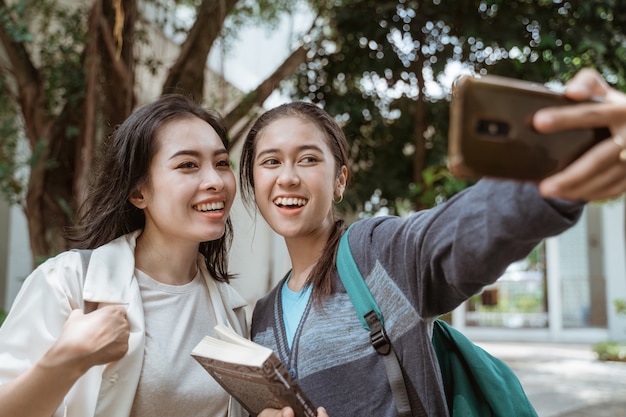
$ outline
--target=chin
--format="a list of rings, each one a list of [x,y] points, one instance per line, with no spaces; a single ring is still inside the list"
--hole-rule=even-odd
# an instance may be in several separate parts
[[[205,242],[218,240],[223,237],[225,233],[225,229],[221,229],[223,230],[213,232],[209,232],[205,233],[200,237],[201,241],[201,242]]]
[[[286,227],[282,227],[272,228],[275,232],[284,238],[295,238],[300,237],[303,233],[301,228],[290,228]]]

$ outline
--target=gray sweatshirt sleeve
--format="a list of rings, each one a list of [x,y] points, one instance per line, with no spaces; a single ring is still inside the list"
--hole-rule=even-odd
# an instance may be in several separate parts
[[[354,254],[364,275],[379,262],[415,306],[419,314],[424,318],[435,317],[453,309],[468,298],[499,278],[509,264],[524,257],[544,238],[556,235],[575,224],[581,214],[584,204],[564,201],[542,199],[535,184],[492,180],[483,180],[457,195],[445,203],[432,209],[423,211],[406,218],[387,217],[368,221],[350,236],[351,247],[359,247]]]

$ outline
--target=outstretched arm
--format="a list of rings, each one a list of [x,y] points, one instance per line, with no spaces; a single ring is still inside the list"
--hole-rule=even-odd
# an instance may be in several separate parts
[[[576,100],[586,100],[595,99],[600,102],[584,103],[573,106],[542,109],[535,114],[533,122],[536,129],[542,132],[550,132],[567,129],[605,127],[609,127],[612,137],[599,143],[563,170],[543,180],[539,185],[540,193],[545,197],[553,197],[574,200],[588,201],[614,198],[626,192],[626,94],[610,87],[597,71],[588,68],[580,71],[566,86],[565,95]]]
[[[0,386],[0,415],[9,416],[50,417],[62,402],[64,397],[79,378],[93,366],[107,363],[120,359],[127,351],[130,326],[126,317],[126,307],[117,305],[103,307],[86,315],[80,310],[74,310],[69,316],[57,341],[35,365],[9,383]]]

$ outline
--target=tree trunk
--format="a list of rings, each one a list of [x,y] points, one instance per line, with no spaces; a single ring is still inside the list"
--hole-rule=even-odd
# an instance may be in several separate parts
[[[31,169],[26,198],[26,212],[28,223],[30,243],[34,264],[47,257],[51,256],[69,248],[66,239],[66,228],[71,226],[75,211],[75,205],[73,189],[76,159],[74,158],[79,140],[79,135],[70,133],[74,128],[79,126],[84,115],[82,102],[74,106],[67,105],[62,113],[56,120],[46,140],[47,144]]]
[[[297,49],[280,65],[278,69],[265,80],[253,91],[249,93],[240,101],[238,105],[225,116],[226,123],[229,128],[241,123],[250,113],[254,107],[261,106],[276,88],[279,83],[287,77],[295,72],[300,65],[305,62],[307,52],[306,47],[302,46]],[[235,131],[231,131],[231,141],[229,144],[230,148],[234,147],[236,143],[240,140],[249,123],[244,123]]]
[[[97,0],[93,3],[88,22],[88,33],[90,37],[86,40],[85,55],[85,85],[84,114],[81,122],[79,140],[76,145],[76,168],[73,191],[76,208],[80,207],[84,199],[89,179],[89,171],[93,166],[95,153],[101,138],[109,136],[117,126],[123,122],[134,109],[136,102],[133,86],[134,82],[134,38],[137,15],[136,1],[132,0],[116,3]]]
[[[189,94],[198,102],[202,102],[204,92],[205,72],[209,53],[214,42],[220,34],[225,18],[234,8],[238,0],[224,0],[220,1],[204,0],[198,8],[196,20],[182,46],[181,52],[175,63],[170,69],[162,90],[163,94],[170,93],[178,93]]]
[[[104,1],[102,5],[102,16],[99,23],[100,76],[102,99],[102,121],[107,130],[98,133],[106,137],[131,114],[136,104],[136,98],[134,93],[135,47],[135,29],[138,13],[136,0],[126,0],[118,2]],[[114,3],[118,4],[119,8],[112,7]]]
[[[304,45],[302,45],[292,52],[278,68],[253,91],[247,94],[242,98],[237,106],[228,113],[225,117],[226,123],[230,130],[231,140],[228,147],[233,148],[237,142],[241,139],[252,121],[249,116],[254,108],[262,106],[265,101],[284,79],[295,73],[299,66],[306,62],[308,48]],[[310,34],[316,26],[317,17],[313,21],[307,33]],[[236,127],[238,130],[231,130]]]
[[[83,55],[85,84],[75,81],[76,91],[65,91],[65,96],[74,98],[66,101],[59,115],[55,117],[49,113],[44,84],[40,73],[31,60],[24,45],[13,40],[6,31],[6,25],[0,25],[0,41],[9,60],[16,83],[16,98],[21,108],[26,134],[32,154],[31,169],[27,186],[24,210],[27,218],[30,244],[34,265],[45,258],[68,249],[67,228],[73,225],[75,213],[83,198],[98,138],[104,133],[95,128],[101,123],[112,128],[123,121],[133,109],[134,101],[132,69],[133,57],[133,39],[136,16],[136,4],[134,0],[116,2],[117,9],[111,3],[95,0],[92,6],[88,23],[89,37]],[[0,0],[0,8],[6,8],[4,1]],[[117,26],[117,32],[113,29],[122,19],[123,24]]]
[[[10,66],[16,87],[16,100],[21,109],[27,138],[33,155],[24,208],[28,223],[30,244],[34,265],[44,258],[68,249],[67,228],[73,225],[75,214],[83,200],[95,154],[101,138],[108,136],[132,111],[136,103],[134,92],[134,62],[135,24],[138,14],[136,0],[93,0],[88,20],[88,35],[82,57],[84,82],[73,83],[79,91],[64,91],[65,96],[73,98],[64,103],[58,116],[51,115],[44,81],[39,70],[33,63],[23,43],[14,41],[6,30],[8,23],[0,24],[0,40]],[[203,97],[205,71],[208,54],[223,25],[224,19],[233,9],[238,0],[204,0],[199,8],[198,18],[188,36],[163,88],[164,93],[180,88],[189,92],[199,101]],[[306,58],[305,48],[300,48],[236,108],[232,116],[236,121],[244,119],[255,105],[261,105],[280,81],[292,73]],[[6,10],[5,0],[0,0],[0,9]],[[7,13],[4,19],[11,19]]]

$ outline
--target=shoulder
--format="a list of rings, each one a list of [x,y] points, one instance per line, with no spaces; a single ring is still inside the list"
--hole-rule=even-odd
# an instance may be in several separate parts
[[[354,242],[372,241],[375,234],[383,233],[387,233],[391,230],[399,227],[402,222],[402,218],[394,216],[380,216],[360,220],[354,223],[350,227],[349,239],[351,243]]]
[[[212,281],[217,287],[219,291],[221,297],[227,307],[234,309],[248,306],[247,305],[247,302],[242,296],[230,283],[222,282],[212,279]]]
[[[64,304],[69,304],[73,308],[78,307],[82,298],[82,291],[84,280],[84,275],[80,252],[74,251],[67,251],[46,260],[31,272],[24,282],[17,297],[20,298],[26,298],[36,303],[41,302],[46,304],[53,301]]]
[[[270,314],[273,310],[275,306],[275,300],[277,299],[279,291],[281,291],[285,279],[283,279],[264,296],[257,301],[254,307],[252,319],[252,323],[253,327],[258,324],[262,321],[267,320],[271,317],[273,317],[273,314]]]
[[[62,277],[69,278],[82,278],[84,274],[84,260],[83,255],[86,254],[88,259],[89,251],[69,250],[47,259],[34,270],[31,276],[43,278],[44,277],[53,279]]]
[[[272,308],[278,293],[281,289],[284,282],[284,278],[273,288],[264,296],[262,297],[256,302],[254,310],[266,310]]]
[[[406,217],[390,216],[382,216],[364,219],[356,222],[351,225],[348,238],[351,250],[354,252],[362,251],[367,252],[389,249],[389,245],[396,245],[401,241],[407,239],[407,236],[412,235],[420,231],[423,223],[421,220],[425,218],[426,210]]]

